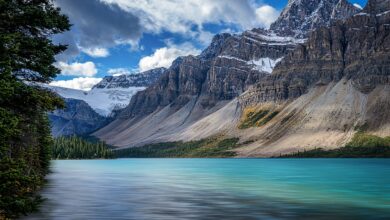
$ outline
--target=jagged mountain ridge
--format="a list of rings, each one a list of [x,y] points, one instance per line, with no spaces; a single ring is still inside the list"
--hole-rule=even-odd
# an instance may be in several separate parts
[[[116,76],[107,76],[105,77],[89,91],[85,91],[51,86],[48,87],[64,98],[68,98],[82,100],[89,104],[96,112],[103,116],[109,116],[113,110],[117,110],[126,107],[132,96],[138,92],[143,90],[159,79],[166,69],[164,68],[158,68],[135,74],[127,74]]]
[[[277,29],[275,26],[269,30],[257,29],[247,31],[240,35],[221,34],[216,36],[209,47],[199,56],[188,56],[177,59],[161,78],[147,89],[138,93],[132,98],[130,103],[112,123],[94,134],[113,145],[123,147],[139,146],[146,143],[179,140],[187,140],[198,138],[197,134],[188,132],[192,135],[179,135],[186,133],[193,126],[203,119],[223,109],[227,106],[231,107],[230,112],[235,115],[239,115],[240,109],[237,105],[228,104],[233,99],[241,95],[253,85],[262,81],[263,78],[267,77],[278,62],[298,45],[304,42],[304,36],[292,36]],[[333,1],[333,7],[345,12],[351,11],[350,17],[355,11],[349,10],[351,5],[346,2],[348,9],[342,10],[343,4],[337,4],[342,1]],[[217,127],[214,131],[221,131],[225,122],[218,121]],[[332,19],[332,13],[326,13],[328,21]],[[205,128],[211,124],[201,125]],[[317,27],[313,23],[312,27]],[[305,32],[311,30],[301,30]]]
[[[95,85],[92,89],[102,89],[106,88],[107,89],[118,88],[141,87],[147,87],[154,83],[162,74],[166,69],[167,68],[161,67],[160,67],[136,74],[126,74],[115,76],[105,76],[99,83]]]
[[[260,102],[284,100],[298,97],[307,92],[309,88],[315,85],[326,85],[333,81],[338,81],[344,78],[351,80],[355,88],[363,93],[368,93],[375,89],[378,84],[389,84],[389,78],[390,66],[389,57],[385,55],[390,47],[390,43],[388,33],[388,19],[390,11],[390,5],[387,6],[388,10],[381,4],[374,9],[370,9],[369,5],[361,12],[344,22],[340,21],[332,24],[330,28],[323,27],[318,29],[310,35],[310,40],[305,44],[301,44],[292,52],[290,52],[280,64],[276,66],[272,75],[266,77],[248,92],[248,98],[254,100],[253,102]],[[382,13],[385,11],[389,13]]]
[[[270,29],[275,31],[279,34],[303,38],[307,37],[311,30],[314,30],[320,27],[328,26],[334,21],[346,18],[353,14],[357,13],[359,9],[352,5],[346,0],[289,0],[287,5],[282,12],[278,19],[272,24]]]

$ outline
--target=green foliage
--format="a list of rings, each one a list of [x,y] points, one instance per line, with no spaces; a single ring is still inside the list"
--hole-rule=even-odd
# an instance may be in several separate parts
[[[0,0],[0,64],[1,68],[5,67],[11,72],[28,80],[34,81],[47,82],[60,71],[52,65],[55,60],[54,56],[67,48],[63,45],[54,45],[51,41],[50,36],[70,29],[69,19],[65,15],[61,15],[59,9],[54,7],[50,0]],[[26,73],[35,73],[28,75]]]
[[[68,19],[59,13],[59,9],[55,8],[50,0],[0,0],[0,218],[14,218],[35,210],[40,199],[36,192],[44,182],[44,175],[48,172],[50,156],[51,139],[49,124],[45,113],[63,105],[62,100],[52,93],[34,86],[25,85],[24,81],[37,82],[48,82],[60,71],[53,66],[54,56],[65,49],[65,45],[55,45],[50,41],[52,35],[69,29],[70,25]]]
[[[264,110],[260,110],[256,112],[249,112],[246,116],[245,118],[239,126],[240,129],[244,129],[257,126],[262,126],[266,124],[276,116],[279,112],[277,111]]]
[[[295,158],[295,157],[310,158],[358,158],[371,157],[390,158],[390,137],[383,138],[376,136],[362,133],[358,132],[354,136],[350,142],[344,147],[332,150],[326,150],[319,148],[313,150],[294,153],[294,154],[280,156],[282,157]]]
[[[280,112],[276,111],[273,111],[275,112],[272,112],[265,117],[260,121],[256,124],[259,126],[261,126],[266,124],[271,120]]]
[[[7,158],[2,158],[0,165],[0,183],[1,181],[0,189],[2,197],[0,201],[0,206],[4,208],[2,208],[2,213],[0,213],[4,217],[17,217],[16,213],[26,214],[29,212],[35,211],[39,202],[42,201],[40,197],[35,195],[34,192],[38,189],[37,187],[42,180],[39,175],[29,174],[25,172],[29,167],[24,160],[18,160]]]
[[[90,159],[107,158],[111,158],[115,157],[111,149],[103,142],[93,142],[87,141],[82,138],[75,136],[70,137],[60,137],[54,139],[54,143],[52,149],[52,153],[53,159]]]
[[[357,133],[356,133],[350,142],[346,144],[346,147],[363,147],[368,148],[373,147],[371,148],[378,147],[390,147],[390,137],[388,137],[384,138],[373,135],[372,135],[359,132]]]
[[[214,138],[213,138],[196,141],[184,142],[172,142],[166,143],[152,144],[140,147],[130,148],[121,150],[117,150],[114,152],[117,157],[144,158],[218,158],[233,157],[237,154],[232,150],[238,147],[237,141],[238,143],[239,139],[237,138],[224,139]]]
[[[261,110],[257,112],[252,112],[248,113],[248,114],[245,119],[240,125],[239,128],[242,129],[248,128],[250,127],[254,127],[259,120],[260,120],[268,114],[270,112],[267,110]]]

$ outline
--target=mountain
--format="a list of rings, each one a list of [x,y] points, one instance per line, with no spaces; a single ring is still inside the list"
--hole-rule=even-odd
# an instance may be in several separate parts
[[[119,88],[142,87],[147,87],[155,82],[162,74],[166,69],[167,68],[160,67],[136,74],[126,74],[115,76],[108,76],[104,77],[102,81],[95,85],[92,89],[112,89]]]
[[[166,69],[164,68],[158,68],[136,74],[113,76],[106,76],[96,85],[89,91],[85,91],[59,87],[50,86],[48,87],[64,98],[70,98],[84,101],[98,113],[103,116],[108,116],[115,110],[123,108],[128,104],[132,96],[138,92],[143,90],[147,87],[152,84],[163,74]]]
[[[139,93],[125,110],[122,115],[125,117],[132,117],[149,114],[161,107],[171,104],[176,108],[180,108],[189,102],[194,97],[198,97],[196,102],[200,102],[203,107],[213,107],[218,101],[229,100],[239,95],[262,78],[271,72],[274,65],[284,57],[287,53],[295,48],[297,44],[304,42],[303,36],[291,36],[283,32],[283,27],[280,25],[272,25],[270,30],[258,29],[247,31],[240,35],[221,34],[214,37],[210,46],[203,51],[201,55],[197,56],[190,56],[178,58],[160,80],[143,92]],[[300,11],[293,10],[294,8],[287,9],[276,22],[280,22],[296,16]],[[339,2],[333,1],[333,8],[340,7],[339,5],[346,5],[348,9],[352,6],[344,0],[339,0]],[[313,14],[317,13],[321,13],[322,1],[317,2],[317,10],[313,10]],[[324,24],[323,20],[317,20],[312,23],[313,28]],[[327,21],[333,20],[332,13],[327,13]],[[359,11],[353,6],[354,10],[344,10],[352,12],[349,16]],[[300,7],[305,7],[306,1],[296,1],[300,3]],[[308,30],[304,29],[300,32],[306,33]],[[338,3],[343,1],[345,4]],[[282,15],[290,15],[285,17]]]
[[[88,134],[100,128],[109,122],[109,119],[102,116],[96,113],[85,101],[74,99],[64,99],[66,108],[60,110],[56,110],[48,114],[52,129],[52,135],[55,137],[62,136],[77,135],[81,135]]]
[[[210,46],[198,56],[179,57],[159,80],[143,91],[137,93],[131,100],[129,105],[121,111],[115,121],[93,134],[111,144],[120,147],[130,147],[159,142],[196,140],[209,137],[213,135],[224,135],[238,137],[244,141],[254,141],[246,137],[239,125],[249,104],[255,106],[257,100],[249,101],[254,88],[264,81],[272,83],[271,79],[275,78],[280,79],[281,85],[273,85],[267,92],[271,93],[275,90],[281,93],[276,93],[271,102],[277,102],[284,94],[284,82],[290,80],[289,78],[283,79],[279,78],[284,76],[274,74],[274,69],[285,63],[284,59],[288,57],[304,44],[311,31],[320,26],[331,26],[337,19],[346,19],[357,13],[359,10],[344,0],[334,1],[297,0],[291,1],[278,19],[269,30],[257,29],[246,31],[240,35],[220,34],[215,36]],[[304,93],[298,89],[296,98]],[[303,19],[297,19],[298,23],[290,23],[299,17]],[[291,86],[300,86],[298,82]],[[310,15],[312,19],[304,19]]]
[[[271,29],[277,31],[278,34],[287,35],[298,37],[307,37],[311,30],[314,30],[320,27],[329,26],[333,22],[340,19],[344,19],[356,13],[360,10],[352,5],[346,0],[289,0],[287,5],[282,12],[278,19],[271,25]]]
[[[390,102],[390,1],[369,1],[368,6],[361,12],[343,22],[334,23],[330,28],[321,28],[312,33],[307,43],[299,46],[285,57],[275,69],[272,75],[265,78],[238,99],[244,113],[266,111],[276,113],[270,121],[263,126],[243,130],[238,132],[242,135],[242,140],[253,140],[253,143],[240,149],[241,156],[265,156],[289,153],[299,150],[321,147],[328,149],[344,146],[358,130],[380,136],[390,136],[390,116],[389,112]]]
[[[85,91],[60,87],[44,85],[64,98],[66,107],[62,110],[57,110],[48,114],[51,123],[53,136],[58,136],[81,135],[88,134],[100,128],[108,123],[111,119],[114,110],[118,110],[126,106],[129,102],[132,96],[137,92],[143,90],[157,80],[165,70],[165,68],[158,68],[137,74],[114,76],[106,76],[96,85],[89,91]]]

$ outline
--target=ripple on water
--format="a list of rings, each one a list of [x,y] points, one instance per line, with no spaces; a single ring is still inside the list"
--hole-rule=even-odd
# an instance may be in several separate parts
[[[218,159],[123,159],[121,160],[101,160],[53,161],[53,172],[48,177],[49,183],[42,193],[47,200],[42,204],[41,211],[24,219],[230,219],[390,219],[390,160],[380,159]]]

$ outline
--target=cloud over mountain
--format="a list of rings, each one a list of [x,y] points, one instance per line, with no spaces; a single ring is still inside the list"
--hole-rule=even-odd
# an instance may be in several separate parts
[[[60,80],[51,82],[50,85],[55,86],[63,87],[68,88],[81,90],[85,90],[86,91],[91,89],[91,88],[102,80],[102,78],[84,77],[77,77],[79,78],[74,78],[70,80]]]
[[[84,63],[75,62],[70,64],[61,61],[56,63],[55,62],[56,67],[60,69],[62,75],[77,76],[94,76],[98,71],[94,63],[89,61]]]
[[[241,1],[233,0],[188,0],[184,1],[180,0],[163,1],[157,0],[90,0],[86,1],[74,0],[55,0],[55,5],[61,8],[64,13],[68,15],[73,25],[72,31],[61,36],[56,36],[59,42],[65,43],[69,45],[69,49],[62,55],[57,57],[64,61],[66,58],[73,57],[81,52],[93,57],[104,57],[109,56],[109,49],[118,45],[129,45],[133,47],[138,46],[139,41],[144,33],[159,34],[163,32],[167,32],[181,35],[189,37],[203,45],[207,45],[214,33],[209,32],[205,27],[208,24],[222,25],[223,24],[235,26],[239,30],[244,30],[256,27],[267,27],[275,18],[278,12],[273,6],[255,4],[254,1],[246,0]]]
[[[160,67],[164,67],[168,68],[177,57],[181,56],[192,55],[196,55],[200,53],[200,50],[199,50],[195,48],[190,44],[189,43],[185,43],[180,45],[175,45],[171,43],[167,42],[167,47],[160,48],[154,51],[154,53],[148,56],[142,58],[139,62],[139,68],[141,72],[149,70],[155,68]]]
[[[132,72],[128,69],[126,68],[114,68],[110,69],[106,72],[110,75],[116,76],[121,75],[129,74]]]

